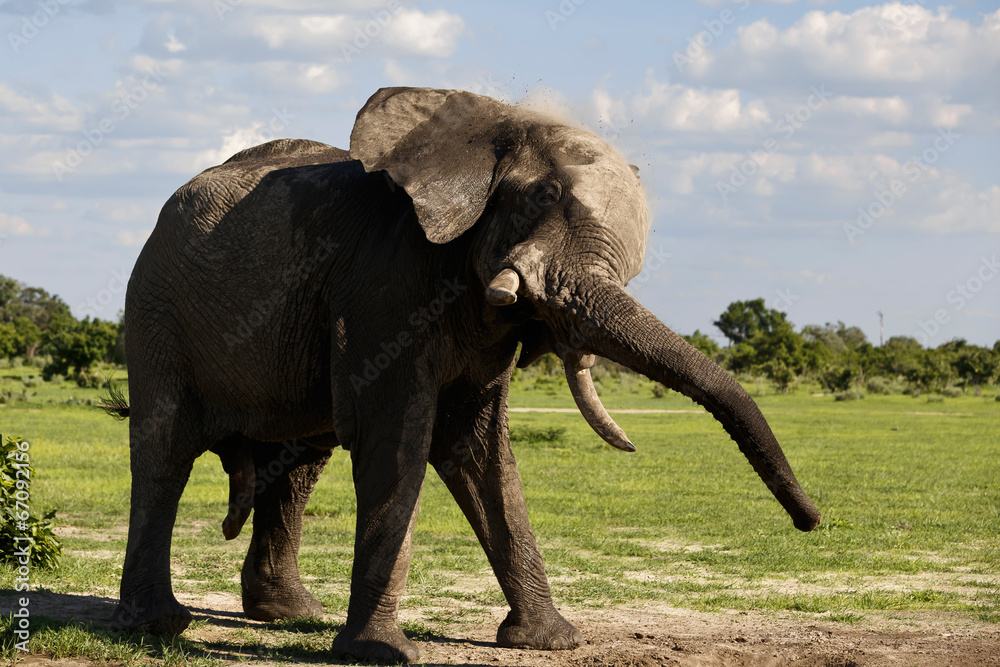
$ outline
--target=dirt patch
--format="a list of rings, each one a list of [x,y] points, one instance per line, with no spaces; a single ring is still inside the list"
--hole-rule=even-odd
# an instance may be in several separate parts
[[[507,612],[505,608],[484,606],[458,621],[435,622],[431,609],[405,609],[400,617],[435,629],[435,637],[420,643],[425,664],[454,665],[515,665],[529,667],[644,667],[657,665],[767,667],[886,667],[899,665],[980,667],[1000,665],[1000,628],[961,614],[919,613],[866,614],[864,628],[826,621],[816,615],[796,614],[768,615],[754,612],[704,613],[650,604],[602,609],[561,609],[562,613],[582,631],[588,642],[575,650],[558,652],[503,649],[495,646],[495,631]],[[243,644],[249,631],[265,644],[273,632],[267,625],[243,618],[238,596],[215,593],[206,595],[178,595],[201,622],[184,634],[191,641],[204,644],[211,657],[262,665],[272,664],[252,657],[207,649],[225,644]],[[114,606],[113,594],[104,597],[32,592],[32,614],[87,623],[107,624]],[[81,659],[55,661],[43,656],[26,656],[18,664],[51,667],[71,667],[96,665]],[[304,662],[344,664],[321,648]],[[0,598],[0,612],[13,606],[13,597]]]

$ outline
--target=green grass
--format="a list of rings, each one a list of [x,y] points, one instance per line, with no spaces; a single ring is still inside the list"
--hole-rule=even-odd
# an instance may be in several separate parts
[[[988,623],[1000,622],[1000,406],[991,392],[928,403],[925,397],[870,395],[863,401],[839,401],[804,390],[783,396],[750,386],[803,486],[825,516],[821,528],[809,534],[798,532],[717,422],[673,391],[658,399],[647,380],[599,378],[607,408],[677,410],[669,414],[616,414],[638,451],[630,455],[605,445],[576,413],[511,412],[511,429],[532,522],[559,604],[589,608],[649,602],[710,611],[758,609],[804,614],[859,625],[876,613],[928,610],[963,615]],[[116,597],[125,545],[129,490],[127,427],[88,407],[63,404],[59,397],[96,398],[98,391],[48,383],[27,389],[38,395],[0,408],[0,431],[28,438],[37,475],[31,488],[33,512],[58,508],[57,524],[66,550],[60,570],[33,573],[33,585],[55,592]],[[423,623],[407,630],[430,634],[453,622],[482,622],[485,607],[506,604],[467,522],[432,469],[426,479],[405,608],[425,610]],[[42,620],[30,646],[36,651],[131,663],[156,658],[164,663],[212,661],[215,654],[313,661],[335,635],[335,626],[250,628],[241,649],[233,639],[160,643],[151,638],[116,635],[99,627]],[[198,459],[181,503],[172,547],[175,590],[193,593],[220,591],[236,595],[249,530],[231,543],[223,540],[220,527],[227,503],[227,483],[217,458],[210,454]],[[352,560],[355,506],[348,453],[336,450],[308,506],[300,561],[303,577],[334,618],[344,618]],[[573,402],[562,379],[524,375],[512,388],[511,407],[573,408]],[[19,384],[31,369],[2,369],[0,386]]]

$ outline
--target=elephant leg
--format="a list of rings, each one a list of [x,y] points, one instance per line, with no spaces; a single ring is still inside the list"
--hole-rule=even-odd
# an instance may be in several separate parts
[[[289,441],[279,444],[257,442],[247,439],[245,445],[252,448],[256,480],[253,504],[253,533],[241,575],[242,601],[244,610],[248,617],[258,620],[270,621],[283,618],[318,617],[323,614],[323,607],[305,588],[301,582],[297,561],[305,506],[330,456],[330,450],[319,450],[299,441]]]
[[[352,446],[351,451],[357,499],[357,526],[349,608],[345,627],[331,645],[334,652],[369,661],[412,662],[421,655],[417,646],[405,637],[398,623],[398,606],[403,593],[411,559],[412,537],[427,460],[431,427],[429,422],[425,424],[408,424],[401,428],[382,427],[377,435]]]
[[[442,397],[432,445],[430,460],[461,508],[479,538],[511,609],[497,633],[497,644],[506,647],[549,649],[570,649],[584,642],[581,633],[563,618],[553,605],[542,558],[531,530],[520,478],[509,442],[507,412],[507,381],[497,381],[484,389],[466,385],[453,387]]]
[[[172,590],[170,575],[170,556],[172,532],[176,518],[179,501],[196,457],[208,449],[198,421],[190,416],[193,410],[183,410],[176,401],[160,400],[155,409],[145,409],[142,404],[133,404],[130,425],[131,502],[127,547],[120,589],[120,601],[111,620],[116,629],[142,629],[159,635],[179,635],[191,621],[191,613],[177,601]]]

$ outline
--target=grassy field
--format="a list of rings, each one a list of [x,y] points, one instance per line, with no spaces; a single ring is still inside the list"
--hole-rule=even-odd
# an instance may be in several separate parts
[[[601,443],[576,412],[511,412],[511,428],[533,526],[559,603],[572,608],[611,607],[648,601],[705,611],[761,609],[863,625],[871,614],[932,610],[993,624],[1000,620],[1000,407],[993,390],[957,398],[886,396],[839,402],[806,389],[778,396],[755,384],[748,385],[779,439],[804,489],[824,514],[823,526],[808,535],[797,531],[717,422],[690,401],[672,392],[655,398],[652,383],[630,376],[599,378],[608,410],[671,410],[614,415],[639,450],[630,455]],[[125,544],[129,487],[127,428],[84,404],[100,393],[70,384],[36,383],[29,378],[37,369],[0,369],[0,391],[11,390],[22,398],[0,406],[0,432],[29,439],[36,476],[31,489],[33,513],[55,508],[65,550],[60,570],[32,573],[32,588],[116,598]],[[470,528],[437,476],[429,470],[415,537],[415,552],[404,607],[421,611],[408,628],[419,636],[476,615],[504,600]],[[220,532],[228,486],[216,456],[199,458],[182,500],[174,536],[174,589],[185,594],[239,593],[239,574],[249,535],[227,543]],[[302,575],[333,618],[344,618],[351,570],[355,504],[347,453],[337,449],[308,506],[301,556]],[[188,662],[198,643],[179,639],[168,645],[79,624],[33,618],[32,650],[133,662],[152,652],[165,663]],[[562,379],[527,374],[512,386],[513,409],[566,409],[574,406]],[[263,649],[289,660],[332,637],[335,623],[274,624],[275,644]],[[0,595],[11,596],[12,568],[0,568]],[[318,640],[298,631],[319,628]],[[4,654],[14,654],[5,633]]]

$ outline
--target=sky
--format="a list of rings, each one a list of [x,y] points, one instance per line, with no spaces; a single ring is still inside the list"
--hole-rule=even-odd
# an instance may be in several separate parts
[[[0,8],[0,273],[60,295],[78,317],[118,318],[130,270],[166,199],[192,176],[247,147],[278,137],[306,138],[346,148],[356,112],[379,87],[404,85],[462,89],[560,113],[571,123],[592,129],[638,166],[650,205],[651,225],[645,269],[628,287],[657,317],[682,334],[700,330],[723,342],[713,323],[732,301],[762,298],[797,326],[843,321],[879,343],[881,312],[885,337],[912,336],[930,348],[956,338],[991,347],[1000,335],[1000,0],[914,1],[885,3],[779,0],[709,0],[657,3],[622,0],[507,0],[500,2],[385,0],[143,0],[6,0]]]

